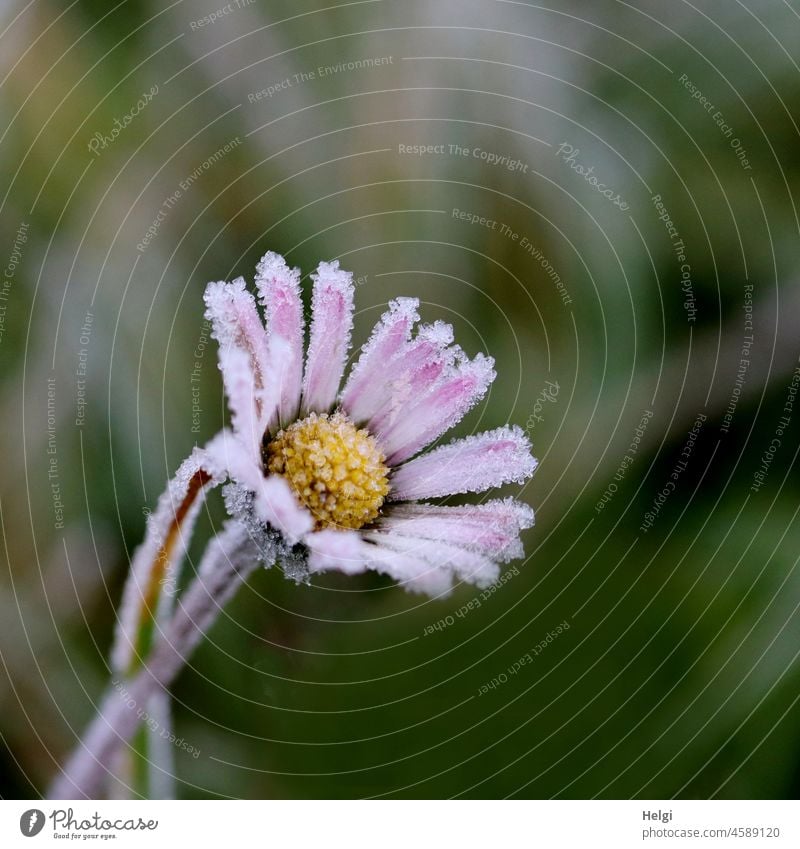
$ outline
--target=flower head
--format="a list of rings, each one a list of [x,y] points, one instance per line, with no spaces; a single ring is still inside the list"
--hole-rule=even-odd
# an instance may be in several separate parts
[[[220,346],[219,362],[232,416],[232,431],[225,430],[205,448],[233,481],[226,492],[228,511],[253,531],[283,545],[285,570],[295,578],[333,569],[352,575],[370,569],[392,576],[410,590],[436,595],[449,593],[454,577],[484,587],[497,579],[500,563],[522,556],[519,532],[533,524],[533,510],[512,498],[490,500],[479,505],[445,506],[425,502],[450,495],[482,491],[511,482],[524,483],[537,466],[522,430],[507,426],[424,450],[456,424],[484,396],[495,376],[493,359],[480,354],[470,359],[453,341],[452,327],[442,322],[418,326],[418,299],[400,297],[390,303],[341,387],[351,340],[354,287],[351,274],[340,269],[338,262],[321,263],[313,277],[311,320],[306,347],[299,270],[289,268],[281,256],[269,252],[257,266],[256,285],[266,324],[243,279],[209,284],[205,293],[206,313]]]

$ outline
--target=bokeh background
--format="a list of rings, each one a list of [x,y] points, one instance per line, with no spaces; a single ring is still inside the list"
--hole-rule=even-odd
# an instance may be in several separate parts
[[[409,595],[378,576],[294,585],[276,569],[261,571],[242,589],[173,688],[177,732],[199,755],[175,747],[178,793],[184,797],[796,797],[800,788],[798,501],[798,220],[800,12],[780,0],[521,2],[514,0],[359,0],[335,4],[264,0],[10,2],[0,9],[0,222],[0,408],[2,412],[0,627],[0,795],[40,796],[89,720],[108,679],[107,654],[130,554],[142,536],[146,515],[181,459],[221,428],[227,413],[200,297],[207,280],[251,276],[259,256],[272,248],[309,273],[320,259],[337,258],[358,277],[356,339],[362,342],[389,297],[419,295],[425,318],[451,320],[464,349],[492,353],[499,373],[488,399],[458,427],[461,434],[511,421],[528,430],[541,465],[521,496],[536,509],[537,526],[525,535],[527,560],[488,600],[457,616],[479,593],[465,586],[442,602]],[[210,497],[186,573],[223,517],[220,499]],[[515,675],[508,668],[565,622],[569,624]]]

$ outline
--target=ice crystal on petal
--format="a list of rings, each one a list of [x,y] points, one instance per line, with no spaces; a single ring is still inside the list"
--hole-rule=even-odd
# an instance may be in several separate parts
[[[256,284],[266,315],[269,377],[275,386],[279,399],[278,408],[274,419],[266,423],[268,427],[289,425],[299,411],[303,364],[303,339],[304,325],[302,301],[300,291],[300,269],[289,269],[283,257],[269,251],[257,265]]]
[[[391,424],[411,407],[416,399],[433,385],[443,372],[456,358],[459,349],[448,349],[453,340],[452,327],[442,322],[437,322],[432,325],[421,325],[415,339],[402,347],[394,357],[384,365],[382,382],[375,384],[371,393],[372,403],[368,411],[368,427],[376,431]]]
[[[279,532],[267,525],[254,513],[254,493],[234,482],[226,485],[221,489],[228,514],[245,528],[249,536],[259,553],[259,557],[268,566],[275,561],[287,556],[289,552],[289,548]]]
[[[425,504],[397,505],[390,510],[376,523],[379,529],[399,535],[448,542],[483,554],[499,562],[504,562],[521,557],[524,551],[519,537],[521,531],[532,526],[534,519],[533,510],[527,505],[509,497],[502,500],[493,500],[480,505],[467,505],[454,507]]]
[[[389,310],[385,312],[371,334],[351,372],[341,396],[341,404],[355,423],[365,422],[375,411],[385,380],[385,366],[403,349],[410,336],[412,327],[419,319],[418,311],[419,301],[415,298],[397,298],[389,303]]]
[[[458,423],[463,417],[485,394],[496,375],[493,358],[478,354],[471,360],[464,359],[458,362],[441,377],[431,389],[411,405],[404,416],[388,425],[377,429],[377,436],[386,454],[388,462],[395,465],[411,457]]]
[[[481,588],[485,588],[497,579],[499,572],[498,564],[478,551],[427,538],[406,536],[387,532],[373,532],[366,535],[368,539],[396,551],[422,559],[437,569],[452,570],[460,578]]]
[[[313,275],[312,318],[303,383],[302,409],[304,415],[312,411],[325,412],[334,404],[339,388],[350,344],[354,290],[351,273],[340,270],[338,262],[326,263],[322,262]]]
[[[252,366],[258,382],[261,383],[267,370],[266,341],[262,324],[252,295],[246,290],[244,279],[240,277],[229,283],[221,282],[209,283],[204,294],[206,306],[205,317],[212,323],[212,335],[220,344],[221,348],[236,346],[246,351],[252,357]]]
[[[263,432],[263,426],[259,421],[255,403],[256,395],[255,378],[252,371],[249,358],[240,348],[220,348],[219,357],[219,367],[222,373],[224,386],[232,416],[232,423],[237,433],[250,448],[253,454],[257,454]]]
[[[148,517],[145,539],[134,553],[119,612],[114,646],[112,650],[112,663],[117,671],[125,671],[136,653],[141,617],[154,617],[157,610],[151,610],[149,605],[159,603],[159,589],[175,581],[175,571],[183,559],[205,492],[222,482],[224,473],[212,452],[196,447],[190,456],[183,462],[159,499],[157,507]]]
[[[402,465],[393,473],[389,498],[393,500],[415,500],[471,492],[480,492],[512,482],[520,484],[527,480],[534,472],[538,462],[530,455],[531,446],[522,429],[517,426],[507,426],[459,439],[434,449]]]

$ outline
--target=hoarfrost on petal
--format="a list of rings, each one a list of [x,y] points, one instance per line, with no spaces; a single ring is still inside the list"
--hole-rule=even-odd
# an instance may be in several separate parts
[[[335,570],[350,575],[361,573],[366,570],[367,566],[363,556],[363,543],[358,533],[354,531],[346,530],[324,529],[308,535],[305,542],[309,550],[309,571],[313,573]]]
[[[273,252],[269,252],[257,263],[256,284],[261,303],[265,309],[267,332],[267,356],[270,378],[275,385],[278,402],[276,414],[266,425],[274,429],[290,424],[298,414],[302,382],[304,325],[299,268],[290,269],[283,257]]]
[[[221,484],[225,473],[213,455],[201,448],[195,448],[190,455],[180,466],[159,499],[156,509],[148,517],[145,538],[134,553],[119,612],[111,663],[117,672],[126,673],[130,665],[136,658],[139,648],[138,637],[143,619],[155,616],[163,588],[176,583],[178,569],[189,543],[203,497],[208,489]]]
[[[253,453],[253,446],[242,439],[239,434],[226,429],[222,431],[210,441],[206,447],[207,452],[219,468],[224,468],[230,478],[252,490],[256,489],[263,477],[259,453]]]
[[[219,355],[219,367],[222,373],[224,386],[232,416],[232,423],[235,430],[253,456],[258,456],[259,448],[263,432],[256,408],[256,394],[255,379],[248,356],[240,347],[220,348]]]
[[[377,430],[377,437],[390,465],[397,465],[413,456],[459,422],[463,417],[485,394],[496,375],[492,358],[477,354],[473,360],[463,359],[452,366],[429,391],[425,393],[409,406],[403,416]]]
[[[408,343],[390,360],[384,364],[382,381],[375,384],[370,400],[367,427],[374,432],[393,423],[398,416],[403,416],[421,394],[429,390],[444,371],[454,362],[459,349],[449,349],[453,339],[452,326],[439,321],[431,325],[422,325],[414,339]]]
[[[512,482],[521,484],[531,476],[538,463],[530,454],[531,444],[519,426],[506,426],[450,442],[403,464],[392,473],[389,500],[417,500],[470,492],[480,492]]]
[[[204,295],[206,306],[205,317],[212,323],[212,335],[219,343],[221,356],[224,351],[239,348],[248,356],[254,380],[256,409],[259,421],[263,423],[272,417],[278,398],[270,381],[270,369],[268,360],[267,337],[253,297],[246,289],[244,279],[240,277],[231,282],[212,282],[207,285]]]
[[[355,423],[364,423],[374,411],[377,398],[385,383],[385,366],[406,344],[414,324],[419,320],[418,310],[419,302],[417,298],[397,298],[389,303],[389,310],[385,312],[371,334],[351,372],[341,396],[342,407]]]
[[[444,571],[451,570],[463,580],[482,588],[487,587],[496,581],[499,575],[499,567],[497,563],[478,551],[464,548],[449,543],[421,537],[413,537],[387,532],[371,531],[365,534],[365,538],[398,552],[424,560],[433,568]]]
[[[523,557],[524,553],[520,537],[521,531],[532,526],[534,519],[533,511],[527,504],[508,498],[489,501],[479,505],[467,505],[454,507],[425,504],[398,505],[390,509],[376,523],[379,530],[405,536],[446,542],[481,553],[498,562],[505,562]]]
[[[385,574],[397,581],[408,591],[425,593],[434,597],[442,597],[449,593],[451,586],[451,571],[434,568],[421,557],[397,551],[378,543],[367,542],[360,533],[353,531],[323,530],[310,535],[305,539],[310,551],[309,570],[313,573],[337,571],[350,575],[361,573],[368,569]]]
[[[281,532],[284,538],[290,545],[294,545],[313,529],[314,520],[310,512],[299,504],[289,485],[283,477],[272,475],[262,479],[255,490],[254,508],[257,515],[264,521]]]
[[[302,416],[312,412],[327,412],[333,405],[337,396],[349,349],[353,319],[353,307],[354,289],[351,273],[340,270],[338,261],[329,263],[320,263],[317,272],[313,274],[312,317],[303,383],[302,403],[301,408]]]
[[[394,579],[408,592],[424,593],[434,598],[443,598],[450,594],[452,587],[452,573],[450,569],[437,567],[419,555],[419,552],[403,552],[383,545],[380,540],[364,542],[364,556],[370,568]]]

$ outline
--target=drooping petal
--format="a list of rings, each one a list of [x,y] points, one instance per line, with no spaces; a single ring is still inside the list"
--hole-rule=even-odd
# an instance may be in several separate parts
[[[380,530],[395,534],[422,539],[446,542],[481,553],[498,562],[505,562],[524,556],[519,532],[533,526],[534,512],[528,505],[510,498],[491,500],[483,504],[452,507],[423,504],[398,505],[392,508],[376,522]]]
[[[417,298],[402,297],[389,302],[389,311],[384,313],[372,332],[349,376],[341,396],[342,407],[353,421],[359,424],[365,423],[376,410],[374,399],[384,385],[386,364],[404,347],[409,338],[413,326],[419,319],[418,311],[419,302]]]
[[[320,263],[316,273],[311,275],[314,282],[312,301],[312,318],[303,384],[302,410],[303,416],[313,411],[326,413],[333,405],[337,396],[349,348],[353,319],[353,305],[354,289],[351,273],[339,269],[339,262]]]
[[[402,416],[397,418],[390,424],[377,428],[376,434],[389,464],[396,465],[410,458],[451,428],[482,398],[496,375],[492,358],[479,354],[473,360],[461,359],[442,376],[430,390],[406,407]]]
[[[227,474],[215,453],[196,447],[190,456],[182,463],[159,499],[156,509],[148,517],[145,539],[134,553],[120,608],[112,656],[112,664],[117,672],[127,674],[146,649],[139,641],[146,631],[141,624],[149,618],[154,618],[166,587],[175,587],[177,570],[188,546],[203,497],[208,489],[220,484]]]
[[[478,551],[464,548],[449,543],[421,537],[413,537],[387,532],[370,531],[363,533],[366,539],[402,554],[424,560],[432,567],[441,571],[452,570],[463,580],[476,585],[480,588],[484,588],[496,581],[499,575],[499,567],[497,563]]]
[[[281,532],[283,536],[290,545],[294,545],[313,529],[314,520],[310,512],[300,505],[285,479],[275,474],[261,480],[255,491],[254,509],[261,519]]]
[[[370,569],[387,575],[400,583],[407,591],[425,593],[433,597],[444,597],[450,592],[452,581],[450,570],[436,568],[423,558],[415,554],[409,554],[392,549],[377,542],[367,542],[359,533],[352,531],[324,530],[308,535],[305,540],[310,550],[309,571],[315,573],[334,570],[353,575]]]
[[[271,391],[271,374],[268,360],[267,339],[253,296],[246,290],[244,279],[240,277],[231,282],[212,282],[207,285],[204,295],[206,307],[205,316],[212,324],[212,336],[220,343],[220,351],[235,347],[244,351],[249,358],[256,389],[255,399],[259,420],[263,421],[273,415],[269,404],[274,404],[276,396]]]
[[[256,284],[260,300],[265,310],[267,330],[267,351],[270,379],[276,387],[279,398],[277,413],[266,425],[274,430],[290,424],[298,414],[302,382],[304,321],[300,285],[300,270],[288,267],[283,257],[273,252],[269,252],[257,263]]]
[[[414,340],[406,344],[391,360],[384,364],[382,381],[372,391],[367,426],[374,433],[381,427],[388,427],[411,406],[420,395],[430,389],[445,370],[455,360],[458,350],[449,348],[453,340],[453,330],[451,325],[438,321],[433,324],[421,326]]]
[[[470,492],[480,492],[512,482],[522,483],[532,475],[538,463],[530,454],[531,446],[522,429],[517,426],[507,426],[460,439],[434,449],[404,464],[393,472],[389,500],[416,500]]]

